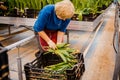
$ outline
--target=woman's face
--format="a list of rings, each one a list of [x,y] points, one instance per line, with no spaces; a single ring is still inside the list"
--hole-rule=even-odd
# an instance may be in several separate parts
[[[65,21],[67,19],[62,17],[60,17],[62,16],[57,15],[58,18]]]

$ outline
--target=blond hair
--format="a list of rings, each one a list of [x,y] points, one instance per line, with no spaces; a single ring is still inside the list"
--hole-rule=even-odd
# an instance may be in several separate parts
[[[64,0],[60,2],[57,2],[55,5],[55,9],[56,15],[61,17],[62,18],[71,18],[74,14],[74,7],[71,1],[69,0]]]

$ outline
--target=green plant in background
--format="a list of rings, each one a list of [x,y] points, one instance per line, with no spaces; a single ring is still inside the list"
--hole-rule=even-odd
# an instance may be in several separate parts
[[[89,13],[93,14],[93,18],[94,17],[98,14],[96,13],[101,13],[101,11],[98,11],[98,3],[101,1],[99,0],[92,0],[87,3],[89,3],[89,7],[91,12]]]
[[[15,5],[14,6],[15,2],[14,0],[8,0],[9,7],[8,5],[9,10],[12,9],[14,9]]]
[[[83,16],[82,15],[85,9],[86,7],[87,9],[88,4],[87,0],[71,0],[75,7],[75,14],[79,14],[78,19],[79,17],[80,22],[82,20]]]
[[[41,0],[35,0],[36,8],[38,10],[42,9],[41,2]]]
[[[54,2],[54,4],[60,1],[63,1],[61,0],[53,0]]]
[[[54,0],[47,0],[47,3],[50,4],[54,4]]]
[[[102,6],[104,5],[108,7],[108,5],[113,1],[111,0],[71,0],[73,3],[75,7],[75,10],[76,14],[80,14],[79,19],[80,21],[82,17],[81,14],[87,14],[85,15],[91,14],[96,15],[94,14],[101,13],[102,13],[102,11],[98,11],[99,6],[100,7],[104,7]]]
[[[9,7],[9,11],[13,11],[12,10],[17,8],[20,12],[24,13],[24,9],[26,6],[26,2],[25,4],[24,0],[8,0]]]
[[[82,10],[82,14],[86,15],[90,15],[88,14],[92,13],[92,9],[90,8],[85,8]]]
[[[78,18],[80,19],[78,20],[82,20],[83,16],[82,18],[82,14],[88,14],[93,13],[91,14],[101,13],[101,11],[98,11],[98,9],[103,7],[103,5],[108,7],[108,5],[113,1],[111,0],[69,0],[74,4],[75,8],[75,14],[79,14]],[[24,12],[25,7],[26,8],[31,9],[35,9],[40,10],[46,5],[51,4],[55,4],[55,3],[63,0],[8,0],[9,4],[9,9],[11,10],[15,8],[16,7],[17,8],[22,12]]]
[[[103,2],[106,7],[108,7],[111,2],[111,0],[104,0]]]
[[[14,4],[15,3],[13,8],[16,8],[14,7],[19,8],[19,0],[14,0]],[[8,0],[10,1],[12,0]],[[12,2],[11,1],[11,3],[12,3]]]
[[[78,14],[78,17],[79,21],[82,21],[83,17],[82,14],[83,14],[81,10]]]
[[[25,8],[32,9],[40,9],[38,10],[42,9],[45,5],[51,4],[55,4],[55,3],[63,0],[8,0],[9,4],[9,9],[14,9],[15,7],[20,9],[22,12]],[[3,1],[4,1],[5,0],[3,0]]]
[[[16,5],[15,0],[8,0],[7,3],[9,4],[8,7],[9,12],[10,14],[11,10],[12,12],[15,7],[15,3]],[[19,4],[18,3],[18,5],[19,5]]]
[[[25,9],[32,9],[39,10],[43,8],[43,5],[44,7],[47,3],[44,2],[47,0],[8,0],[9,8],[9,12],[13,11],[14,9],[18,9],[20,13],[23,13],[21,14],[25,13],[25,11],[24,13]]]
[[[42,0],[24,0],[25,4],[26,4],[26,8],[31,9],[39,9],[39,11],[42,7]]]
[[[48,4],[47,1],[48,0],[41,0],[42,6],[42,8],[46,5]]]
[[[23,13],[24,13],[24,9],[26,8],[26,2],[25,4],[24,0],[18,0],[19,2],[19,11]]]

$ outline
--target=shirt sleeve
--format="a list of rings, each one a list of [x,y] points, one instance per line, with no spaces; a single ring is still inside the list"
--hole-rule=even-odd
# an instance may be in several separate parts
[[[62,32],[66,32],[66,29],[70,21],[70,19],[67,19],[62,26],[60,30]]]
[[[44,30],[45,25],[46,25],[49,14],[46,12],[46,9],[42,9],[44,10],[41,10],[35,23],[33,28],[36,32],[40,32],[40,31]]]

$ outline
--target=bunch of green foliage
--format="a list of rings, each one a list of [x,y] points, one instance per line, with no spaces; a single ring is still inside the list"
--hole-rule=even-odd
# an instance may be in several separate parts
[[[57,49],[53,50],[55,49],[49,48],[45,54],[43,55],[48,54],[55,54],[59,56],[63,61],[63,62],[56,64],[45,67],[45,70],[50,70],[62,72],[62,73],[65,72],[66,69],[69,69],[73,67],[77,62],[77,60],[75,56],[73,54],[77,51],[74,49],[69,47],[70,45],[71,44],[62,43],[60,44],[55,45],[57,46]]]

